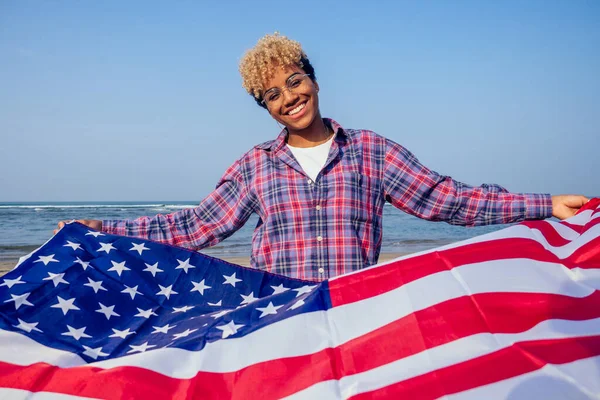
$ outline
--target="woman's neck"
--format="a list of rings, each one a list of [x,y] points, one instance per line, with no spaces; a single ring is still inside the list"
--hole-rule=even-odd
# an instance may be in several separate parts
[[[290,130],[288,127],[288,133],[287,144],[293,147],[306,148],[316,146],[326,142],[330,137],[330,130],[319,115],[313,122],[313,123],[306,128],[301,130]]]

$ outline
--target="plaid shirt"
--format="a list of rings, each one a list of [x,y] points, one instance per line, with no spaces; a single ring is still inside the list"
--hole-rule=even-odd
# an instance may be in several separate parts
[[[219,243],[244,225],[253,212],[260,217],[252,237],[251,265],[256,268],[296,278],[322,280],[377,263],[382,240],[382,214],[385,201],[408,213],[425,219],[467,226],[516,222],[525,219],[549,218],[552,212],[551,197],[545,194],[514,194],[497,185],[469,186],[437,173],[424,166],[404,147],[370,131],[345,129],[332,120],[325,120],[336,133],[326,164],[314,182],[306,175],[286,145],[286,130],[274,140],[256,146],[229,167],[215,189],[196,207],[169,214],[123,221],[103,220],[103,230],[108,233],[138,237],[195,249],[199,249]]]

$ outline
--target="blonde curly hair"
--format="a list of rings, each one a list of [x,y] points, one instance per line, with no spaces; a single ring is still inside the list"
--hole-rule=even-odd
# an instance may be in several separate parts
[[[309,64],[308,59],[299,42],[287,38],[276,31],[274,34],[268,34],[259,39],[255,47],[247,51],[242,58],[239,65],[239,70],[243,80],[242,85],[248,93],[258,100],[262,98],[264,82],[271,78],[274,75],[273,66],[285,66],[296,65],[302,68],[305,64]],[[311,71],[306,71],[314,80],[314,71],[310,66]]]

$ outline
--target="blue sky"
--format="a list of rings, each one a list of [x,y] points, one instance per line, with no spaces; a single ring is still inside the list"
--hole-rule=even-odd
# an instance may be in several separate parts
[[[497,183],[519,192],[580,193],[600,196],[600,50],[600,1],[436,1],[344,2],[314,1],[296,2],[10,1],[0,1],[0,201],[200,200],[210,192],[228,165],[256,144],[276,137],[280,128],[242,89],[237,67],[241,55],[263,35],[278,31],[302,43],[316,69],[321,89],[321,112],[346,127],[371,129],[406,146],[428,167],[470,184]]]

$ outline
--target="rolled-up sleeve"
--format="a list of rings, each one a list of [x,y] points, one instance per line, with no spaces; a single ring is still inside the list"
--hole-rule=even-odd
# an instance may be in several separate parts
[[[552,216],[552,202],[550,194],[511,193],[501,186],[493,184],[483,184],[479,186],[471,186],[454,180],[448,176],[441,175],[423,166],[412,153],[397,143],[387,140],[383,182],[384,193],[388,201],[396,207],[408,213],[424,219],[435,221],[443,221],[456,225],[471,226],[491,224],[502,224],[516,222],[526,219],[544,219]]]

